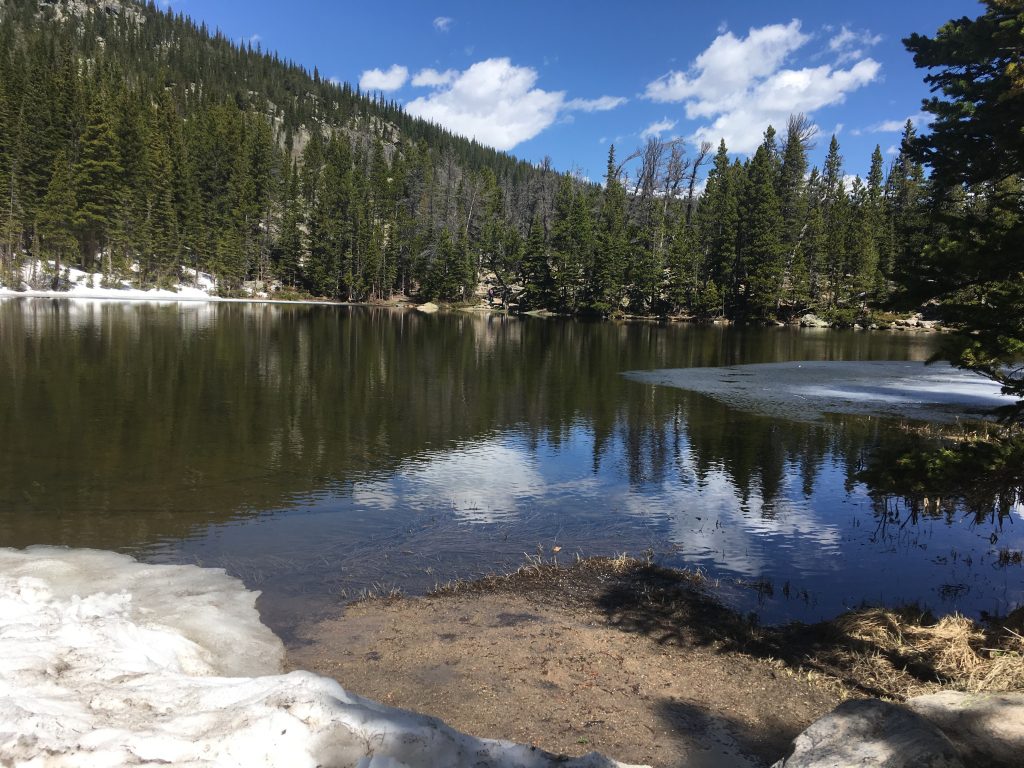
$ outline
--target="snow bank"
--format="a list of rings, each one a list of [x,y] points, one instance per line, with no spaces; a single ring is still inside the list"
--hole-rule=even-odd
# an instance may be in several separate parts
[[[389,708],[347,693],[334,681],[305,672],[282,674],[283,644],[260,621],[254,606],[256,596],[222,571],[189,566],[147,565],[111,552],[35,547],[23,550],[0,549],[0,764],[45,768],[166,765],[189,766],[358,766],[362,768],[400,768],[404,766],[544,766],[556,764],[555,757],[534,748],[461,735],[434,718]],[[615,762],[594,754],[558,765],[579,766],[616,766]]]
[[[211,294],[217,289],[213,276],[200,272],[197,277],[195,270],[184,267],[183,271],[195,285],[178,284],[174,290],[151,289],[143,290],[132,288],[128,281],[112,287],[103,287],[103,273],[89,273],[70,266],[66,272],[71,285],[68,291],[30,290],[17,291],[0,287],[0,297],[9,296],[134,300],[183,301],[204,301],[219,300]],[[27,283],[32,270],[31,264],[23,268],[23,280]],[[41,263],[37,263],[36,269],[41,272],[43,268]]]
[[[637,381],[686,389],[713,397],[731,406],[775,417],[795,419],[821,419],[825,413],[857,414],[913,418],[931,421],[950,421],[962,417],[984,417],[996,408],[1014,403],[1014,398],[1002,395],[998,384],[981,376],[943,364],[927,365],[920,362],[872,361],[806,361],[743,365],[712,368],[670,369],[628,372],[626,376]]]

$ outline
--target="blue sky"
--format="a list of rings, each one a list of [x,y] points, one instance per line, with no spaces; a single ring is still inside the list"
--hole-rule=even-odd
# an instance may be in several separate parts
[[[874,144],[892,153],[904,120],[920,117],[920,101],[928,92],[899,39],[914,31],[932,34],[948,18],[980,15],[983,6],[973,0],[863,0],[859,2],[669,2],[649,3],[530,1],[510,3],[397,0],[386,2],[303,0],[173,0],[171,6],[239,40],[249,39],[328,77],[383,91],[413,112],[533,162],[549,155],[558,169],[576,169],[595,180],[602,175],[610,142],[627,154],[652,133],[690,140],[725,138],[732,151],[751,151],[769,121],[782,130],[789,112],[805,111],[821,129],[812,160],[819,163],[832,133],[837,131],[848,174],[865,172]]]

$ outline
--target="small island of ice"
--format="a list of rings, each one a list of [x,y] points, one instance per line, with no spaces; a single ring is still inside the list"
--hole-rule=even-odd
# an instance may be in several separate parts
[[[1013,404],[1016,399],[1002,394],[1000,385],[976,374],[954,368],[946,363],[930,365],[920,362],[883,361],[796,361],[718,367],[670,369],[627,372],[626,376],[636,381],[685,389],[715,398],[732,407],[773,417],[797,420],[818,420],[828,413],[912,418],[928,421],[952,421],[962,417],[979,418],[990,416],[994,409]]]
[[[0,764],[45,768],[116,766],[325,766],[400,768],[404,766],[590,766],[594,768],[619,765],[597,754],[565,761],[535,748],[462,735],[433,718],[387,707],[345,692],[337,682],[306,672],[281,673],[284,650],[281,641],[259,621],[254,594],[222,571],[189,566],[147,565],[111,552],[35,547],[24,550],[0,549]]]

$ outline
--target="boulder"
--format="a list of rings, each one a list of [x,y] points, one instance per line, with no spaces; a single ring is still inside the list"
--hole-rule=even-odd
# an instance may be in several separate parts
[[[809,312],[800,318],[800,327],[819,328],[826,328],[830,327],[830,323]]]
[[[852,700],[843,703],[830,713],[816,721],[796,738],[791,756],[775,764],[772,768],[836,768],[840,766],[862,766],[874,768],[965,768],[955,746],[937,727],[922,717],[902,707],[877,700]]]
[[[421,313],[430,314],[435,313],[440,310],[438,306],[432,302],[427,302],[427,303],[419,305],[414,308]]]
[[[1008,768],[1019,766],[1024,762],[1024,694],[1000,693],[972,694],[950,691],[910,699],[906,706],[939,728],[958,748],[965,762],[978,768]]]

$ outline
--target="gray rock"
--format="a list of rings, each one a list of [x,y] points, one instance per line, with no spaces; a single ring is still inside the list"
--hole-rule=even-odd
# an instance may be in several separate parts
[[[830,327],[830,323],[809,312],[800,318],[800,327],[819,328],[826,328]]]
[[[1024,694],[997,693],[970,694],[951,691],[913,698],[907,702],[907,707],[937,726],[958,748],[965,761],[974,768],[1017,768],[1024,763]]]
[[[430,314],[435,313],[439,311],[439,306],[431,302],[427,302],[427,303],[416,306],[415,309],[420,312],[426,314]]]
[[[790,757],[775,764],[774,768],[844,768],[848,766],[860,766],[874,768],[965,768],[955,747],[940,730],[922,717],[902,707],[877,700],[853,700],[845,702],[815,722],[794,740],[794,751]]]

